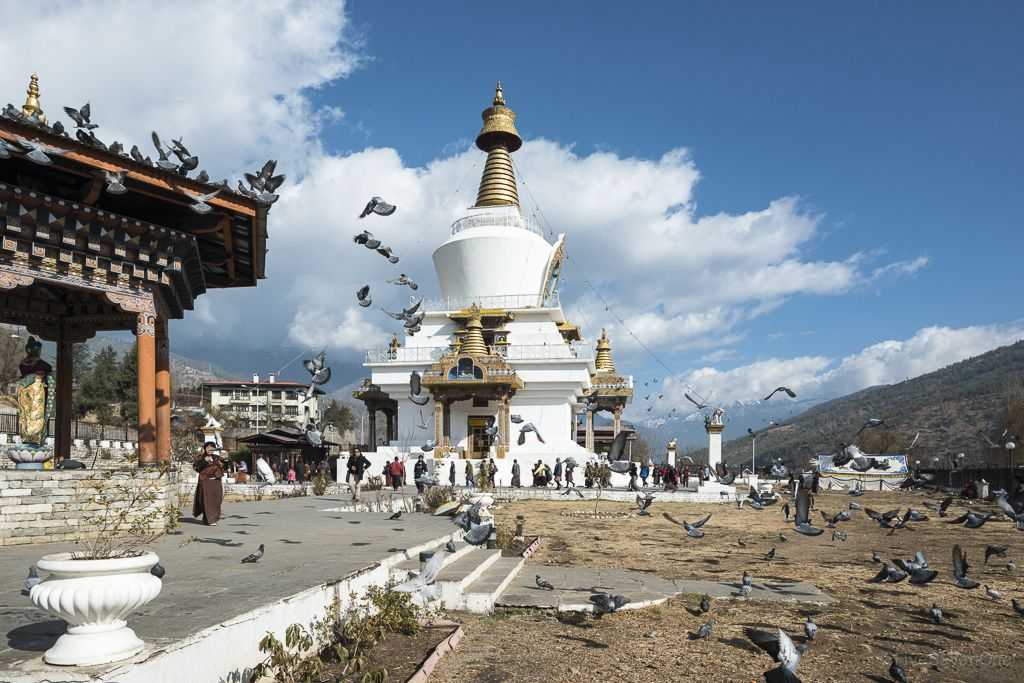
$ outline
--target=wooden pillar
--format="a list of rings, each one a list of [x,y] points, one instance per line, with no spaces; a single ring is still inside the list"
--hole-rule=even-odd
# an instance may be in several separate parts
[[[621,420],[623,409],[623,405],[616,405],[613,411],[613,438],[618,435],[621,430]]]
[[[172,390],[169,351],[168,324],[165,318],[158,321],[156,328],[155,388],[156,392],[156,447],[157,459],[160,464],[168,464],[171,460],[171,394]]]
[[[499,457],[506,457],[510,446],[510,396],[506,394],[502,396],[499,406],[498,420],[499,434],[499,448],[497,449]]]
[[[434,398],[434,441],[437,448],[444,448],[443,440],[444,434],[443,430],[444,418],[444,408],[443,403],[436,395]]]
[[[55,457],[59,461],[70,457],[72,439],[71,432],[72,408],[73,358],[73,343],[67,340],[62,331],[57,342],[56,396],[55,397]]]
[[[588,409],[586,413],[586,423],[585,446],[586,450],[593,453],[595,448],[594,439],[594,412]]]
[[[451,446],[450,440],[451,434],[451,401],[446,399],[443,404],[443,440],[445,448],[450,448]]]
[[[156,434],[156,370],[155,315],[149,312],[140,312],[137,317],[136,331],[137,351],[138,426],[139,452],[139,467],[148,467],[157,465]]]
[[[396,440],[397,423],[397,413],[392,409],[390,408],[385,411],[386,421],[386,439],[389,445],[392,441]]]
[[[377,444],[376,427],[376,407],[367,403],[368,417],[369,437],[366,445],[370,447],[371,451],[376,451]]]

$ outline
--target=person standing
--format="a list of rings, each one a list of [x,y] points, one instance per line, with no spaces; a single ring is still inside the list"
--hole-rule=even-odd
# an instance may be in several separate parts
[[[398,456],[395,456],[393,461],[389,464],[389,472],[393,491],[398,492],[400,489],[403,483],[405,472],[404,465],[399,460]]]
[[[556,490],[561,490],[562,472],[563,467],[561,459],[556,457],[556,460],[554,468],[554,480],[556,484]]]
[[[631,462],[629,469],[629,481],[628,490],[633,491],[639,490],[637,486],[637,482],[638,472],[635,462]]]
[[[221,516],[221,509],[223,498],[222,478],[224,474],[224,463],[215,451],[215,444],[211,442],[205,442],[203,451],[196,459],[193,464],[194,469],[199,473],[193,504],[193,516],[197,518],[202,517],[206,525],[216,526]]]
[[[682,478],[684,488],[688,488],[690,475],[690,470],[689,465],[685,465],[683,469],[683,473]]]
[[[296,473],[294,465],[290,465],[286,475],[288,483],[294,485],[296,482]]]
[[[465,470],[466,488],[474,488],[474,471],[473,466],[471,461],[467,460]]]
[[[585,488],[589,489],[593,487],[594,471],[593,464],[589,461],[585,464],[584,475],[585,479],[584,482]]]
[[[515,458],[513,462],[512,471],[511,486],[515,488],[521,488],[520,471],[520,466]]]
[[[575,462],[567,459],[568,460],[564,463],[565,467],[565,479],[567,487],[575,487],[573,476],[573,472],[575,468]]]
[[[663,466],[659,464],[656,464],[653,469],[653,485],[656,487],[660,486],[663,469]]]
[[[545,471],[541,460],[538,460],[535,465],[533,471],[533,486],[538,487],[544,484],[544,475]]]
[[[424,460],[423,455],[419,455],[414,467],[414,478],[418,494],[423,495],[425,488],[425,484],[420,481],[426,476],[427,470],[427,466]]]
[[[346,478],[353,495],[353,501],[360,501],[360,494],[361,480],[366,469],[370,467],[371,463],[361,452],[359,448],[354,447],[347,462],[347,474]]]
[[[650,470],[649,465],[645,462],[641,467],[639,471],[639,475],[642,483],[642,487],[646,488],[648,485],[647,481],[649,476]]]
[[[487,464],[488,470],[488,482],[491,489],[495,489],[495,484],[496,476],[498,469],[495,462],[493,458],[490,458]]]
[[[456,483],[456,467],[455,462],[453,459],[450,463],[449,472],[449,479],[450,485],[454,487]]]

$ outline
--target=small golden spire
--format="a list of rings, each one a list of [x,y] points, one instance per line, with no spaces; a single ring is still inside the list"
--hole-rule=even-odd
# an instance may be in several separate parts
[[[22,108],[22,112],[25,116],[30,117],[36,116],[41,123],[46,123],[46,117],[40,105],[39,98],[40,93],[38,83],[38,75],[33,73],[30,78],[30,82],[27,91],[27,97],[25,103]]]
[[[515,126],[516,113],[506,106],[500,81],[498,81],[492,106],[482,112],[483,126],[476,140],[477,147],[488,154],[474,207],[519,205],[516,180],[510,154],[522,147],[522,141]]]
[[[461,353],[470,354],[476,356],[487,356],[487,348],[482,333],[482,324],[480,307],[475,303],[469,308],[470,316],[466,324],[465,334],[462,339]]]
[[[597,353],[595,361],[596,370],[600,372],[614,372],[616,368],[611,353],[611,345],[605,329],[602,329],[601,337],[597,341]]]

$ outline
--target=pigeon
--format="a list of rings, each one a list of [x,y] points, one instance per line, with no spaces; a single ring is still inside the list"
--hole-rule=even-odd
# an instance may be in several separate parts
[[[209,183],[209,176],[206,170],[202,169],[198,174],[195,179],[197,182],[204,183]]]
[[[965,553],[957,543],[953,548],[952,553],[954,582],[958,587],[966,589],[976,589],[980,584],[966,576],[969,568]]]
[[[845,521],[849,521],[850,518],[848,513],[843,509],[831,517],[822,510],[818,510],[826,523],[827,528],[834,528],[838,522]]]
[[[639,509],[641,515],[649,515],[648,509],[653,503],[656,497],[651,493],[645,493],[642,495],[637,494],[636,500],[637,506]]]
[[[391,520],[399,520],[402,514],[402,510],[401,512],[400,510],[395,512],[386,519]]]
[[[535,583],[537,587],[543,590],[549,590],[553,591],[554,587],[551,583],[544,579],[539,575],[535,575]]]
[[[520,424],[524,422],[524,418],[517,414],[514,414],[510,415],[510,421],[515,424]]]
[[[446,552],[451,553],[456,553],[456,548],[455,544],[453,540],[449,540],[445,545]]]
[[[947,524],[962,524],[966,528],[974,529],[979,528],[995,516],[994,513],[985,513],[981,515],[969,510],[968,512],[952,520],[947,520]]]
[[[422,571],[417,575],[406,581],[395,586],[394,590],[405,593],[418,594],[425,600],[435,597],[437,593],[434,585],[440,572],[443,567],[446,556],[446,552],[436,551],[423,567]]]
[[[702,624],[696,632],[688,634],[688,640],[697,640],[706,639],[711,635],[715,621],[714,618],[706,623]]]
[[[752,587],[752,577],[745,569],[741,578],[741,586],[746,587]]]
[[[264,554],[264,544],[260,544],[256,552],[250,554],[241,559],[241,563],[255,563],[259,562],[262,558]]]
[[[837,529],[833,529],[832,536],[832,540],[833,542],[837,540],[845,542],[848,537],[848,533],[844,532]]]
[[[34,163],[40,165],[49,165],[53,162],[50,156],[58,156],[64,154],[65,150],[53,147],[42,142],[37,139],[30,140],[19,137],[16,140],[17,144],[25,151],[25,158]]]
[[[673,517],[668,513],[663,513],[663,517],[674,524],[682,527],[686,530],[687,536],[698,539],[703,538],[705,534],[701,529],[711,517],[711,513],[691,524],[685,520],[680,522]]]
[[[769,562],[774,559],[776,552],[776,548],[772,547],[764,556],[764,560]]]
[[[366,230],[353,237],[353,241],[357,244],[362,245],[370,249],[377,249],[380,245],[380,241],[375,239],[372,233]]]
[[[594,603],[597,615],[609,614],[617,611],[630,601],[622,595],[613,595],[603,592],[590,595],[589,600]]]
[[[747,544],[746,543],[743,539],[737,539],[737,545],[741,547],[746,547]]]
[[[125,194],[127,190],[123,183],[124,179],[124,172],[118,172],[104,171],[107,192],[116,195]]]
[[[398,278],[387,280],[388,283],[400,286],[408,286],[411,290],[416,291],[418,288],[418,284],[402,272]]]
[[[996,556],[1005,558],[1008,550],[1008,546],[1002,545],[986,545],[985,552],[985,557],[984,564],[987,564],[990,557],[994,555]]]
[[[848,495],[855,497],[863,496],[865,492],[862,488],[857,487],[849,491]]]
[[[482,524],[474,524],[470,523],[470,528],[464,535],[463,540],[470,545],[480,546],[487,542],[494,527],[492,523]]]
[[[774,390],[767,396],[762,401],[766,401],[770,399],[777,393],[781,391],[786,393],[790,398],[796,398],[796,393],[789,388],[784,386],[780,386]]]
[[[158,562],[151,568],[150,573],[157,578],[161,579],[165,576],[166,572],[165,568]]]
[[[395,213],[397,206],[385,202],[380,196],[374,196],[369,201],[359,216],[360,219],[364,218],[371,214],[383,216],[389,216]]]
[[[882,559],[878,552],[873,551],[872,554],[872,561],[877,564],[878,564],[882,563]]]
[[[1016,569],[1016,564],[1011,560],[1007,562],[1006,568],[1008,573],[1015,573]]]
[[[817,625],[809,615],[806,619],[804,626],[804,632],[806,637],[808,641],[812,641],[815,639],[818,629]]]
[[[918,553],[919,561],[906,561],[899,559],[892,559],[893,563],[910,577],[909,583],[912,585],[926,585],[935,579],[939,575],[937,571],[929,569],[921,553]]]
[[[27,594],[31,592],[32,588],[42,582],[37,569],[36,565],[30,565],[27,577],[24,582],[23,587],[23,593]]]
[[[387,258],[389,262],[393,264],[397,264],[400,260],[398,256],[393,255],[391,247],[380,247],[376,249],[378,253]]]
[[[526,441],[526,433],[532,432],[535,434],[539,442],[543,444],[545,442],[536,427],[530,421],[521,426],[517,442],[518,445],[524,445]]]
[[[778,540],[781,542],[788,542],[788,538],[784,533],[780,532],[779,532],[778,536]]]
[[[930,617],[932,622],[936,624],[941,624],[943,619],[943,614],[941,609],[934,602],[929,611]]]
[[[23,151],[18,147],[13,145],[0,137],[0,159],[6,159],[10,158],[12,152],[15,153],[20,153]]]
[[[953,500],[953,496],[947,496],[939,505],[938,509],[938,513],[940,517],[945,517],[946,511]]]
[[[788,522],[790,517],[790,509],[788,501],[782,507],[782,513],[783,511],[785,521]]]
[[[765,674],[766,680],[799,681],[795,674],[800,662],[801,654],[791,639],[781,628],[775,634],[750,627],[743,627],[744,634],[750,641],[770,655],[775,662],[779,663],[779,667]]]
[[[178,164],[169,158],[167,153],[162,146],[158,135],[154,130],[151,134],[152,141],[158,153],[159,157],[156,163],[156,166],[164,170],[173,171],[177,169]]]
[[[997,497],[996,502],[1003,514],[1015,522],[1017,530],[1024,530],[1024,511],[1018,512],[1016,508],[1011,504],[1005,494]]]
[[[710,599],[708,595],[704,594],[701,599],[699,607],[701,613],[707,613],[710,609]]]
[[[891,655],[891,663],[888,672],[889,676],[897,683],[909,683],[905,672],[903,669],[897,662],[895,657]]]
[[[908,510],[907,517],[908,521],[915,522],[923,522],[929,519],[927,515],[912,508]]]
[[[998,591],[989,587],[988,585],[984,585],[985,591],[987,596],[997,601],[1002,599],[1003,595]]]
[[[326,353],[323,351],[312,359],[303,360],[303,365],[311,377],[309,387],[306,392],[305,400],[308,400],[313,395],[316,386],[325,384],[330,381],[331,375],[331,371],[330,367],[326,366]]]
[[[862,506],[860,504],[851,501],[849,504],[849,510],[854,511],[858,510],[862,510]]]
[[[898,583],[907,578],[908,573],[898,568],[885,563],[879,573],[872,578],[868,580],[868,583]]]
[[[357,292],[356,294],[359,306],[365,308],[369,307],[372,303],[372,299],[370,296],[370,289],[369,285],[363,285]]]
[[[696,406],[698,410],[702,410],[707,407],[707,404],[701,401],[696,400],[687,393],[684,392],[684,397]]]
[[[212,211],[212,207],[207,202],[217,196],[222,190],[218,189],[210,193],[202,195],[192,195],[185,193],[195,202],[189,206],[191,210],[199,214],[206,214]]]
[[[436,445],[433,440],[429,440],[420,447],[423,452],[430,452],[434,449]]]
[[[1011,598],[1011,603],[1014,610],[1018,615],[1024,616],[1024,605],[1015,598]]]
[[[90,119],[91,115],[91,108],[88,102],[77,110],[71,107],[63,107],[64,110],[73,121],[75,123],[75,127],[87,130],[91,130],[97,128],[98,124],[91,123]]]
[[[869,418],[855,434],[859,434],[866,429],[879,427],[884,426],[888,427],[888,426],[883,419]]]

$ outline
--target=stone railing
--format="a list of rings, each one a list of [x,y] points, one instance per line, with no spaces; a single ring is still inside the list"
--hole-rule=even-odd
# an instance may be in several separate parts
[[[464,230],[477,227],[511,227],[527,230],[543,238],[544,233],[539,224],[532,219],[518,213],[494,214],[485,213],[485,214],[472,215],[461,218],[453,222],[451,226],[451,235],[455,235]]]
[[[483,309],[504,309],[508,310],[536,308],[558,308],[560,304],[559,293],[555,292],[545,297],[537,293],[527,294],[513,294],[478,296],[443,297],[425,300],[422,306],[423,310],[434,312],[460,311],[471,307],[474,303]]]
[[[560,343],[545,345],[495,345],[488,347],[488,357],[510,361],[549,360],[568,359],[589,360],[593,358],[593,350],[586,344],[575,342],[570,344]],[[446,347],[400,347],[395,349],[383,348],[368,350],[366,356],[366,363],[403,363],[407,362],[434,363],[450,350]]]

